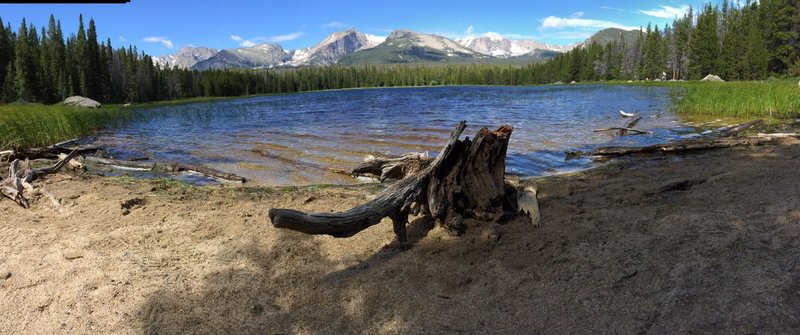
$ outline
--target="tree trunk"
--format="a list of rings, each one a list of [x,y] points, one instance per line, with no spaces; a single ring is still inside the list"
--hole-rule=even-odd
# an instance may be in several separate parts
[[[484,221],[498,221],[503,214],[503,206],[506,194],[504,177],[506,152],[512,130],[511,126],[502,126],[493,132],[483,127],[473,139],[458,140],[466,125],[463,120],[452,133],[448,142],[439,155],[419,173],[407,176],[378,194],[374,200],[341,213],[306,213],[289,209],[269,209],[269,216],[273,226],[313,234],[326,234],[338,237],[349,237],[379,222],[385,217],[392,219],[395,233],[399,241],[405,241],[405,228],[409,214],[430,215],[451,232],[458,234],[464,231],[463,218],[473,218]],[[383,168],[373,168],[374,173],[383,173]],[[516,204],[515,196],[512,202]]]

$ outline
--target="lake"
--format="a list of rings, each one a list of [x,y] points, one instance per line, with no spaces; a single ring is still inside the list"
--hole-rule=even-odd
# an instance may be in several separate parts
[[[324,183],[346,184],[359,182],[353,178],[332,172],[328,168],[350,169],[369,155],[383,156],[427,151],[434,157],[445,143],[451,131],[460,120],[466,120],[468,127],[464,134],[473,137],[482,126],[493,128],[506,124],[514,126],[507,156],[507,173],[525,177],[546,175],[589,168],[596,164],[587,159],[565,160],[565,151],[612,145],[645,145],[674,140],[694,131],[671,111],[670,88],[656,87],[586,85],[564,85],[531,87],[451,87],[360,89],[255,97],[150,108],[136,112],[137,117],[123,127],[109,130],[99,134],[95,144],[107,148],[112,156],[122,159],[146,157],[153,161],[201,164],[245,177],[259,184],[274,185],[302,185]],[[653,131],[653,135],[615,136],[610,132],[593,132],[597,128],[623,126],[627,120],[620,117],[619,110],[642,115],[637,129]],[[178,178],[203,183],[202,177],[186,175]]]

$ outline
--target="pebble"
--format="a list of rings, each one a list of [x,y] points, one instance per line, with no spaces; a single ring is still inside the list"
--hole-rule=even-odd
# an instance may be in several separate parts
[[[64,252],[64,258],[68,260],[72,260],[77,259],[85,257],[84,256],[83,252],[77,251],[68,251]]]

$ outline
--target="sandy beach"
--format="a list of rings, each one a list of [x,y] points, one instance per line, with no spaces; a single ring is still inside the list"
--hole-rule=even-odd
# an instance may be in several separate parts
[[[464,236],[454,237],[424,218],[411,218],[409,244],[396,243],[389,220],[348,239],[314,236],[272,228],[267,215],[268,208],[279,207],[321,212],[346,210],[382,190],[382,185],[274,188],[224,185],[197,187],[166,181],[100,177],[84,173],[61,172],[38,182],[61,203],[57,205],[45,197],[33,198],[31,209],[24,209],[4,197],[0,201],[0,327],[3,333],[246,333],[269,334],[403,333],[791,333],[800,328],[800,214],[800,144],[717,150],[691,154],[627,157],[587,172],[537,179],[542,219],[540,228],[521,218],[502,225],[471,221]]]

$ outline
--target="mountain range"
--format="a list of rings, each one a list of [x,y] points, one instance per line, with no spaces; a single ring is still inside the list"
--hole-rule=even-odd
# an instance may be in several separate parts
[[[315,46],[296,50],[287,50],[277,44],[259,44],[254,46],[223,50],[204,47],[184,47],[175,54],[155,57],[154,62],[158,64],[200,70],[231,68],[265,68],[311,66],[381,64],[416,63],[520,63],[544,60],[594,41],[604,44],[614,40],[616,36],[630,36],[634,33],[614,28],[608,28],[600,31],[585,41],[568,45],[547,44],[532,40],[512,40],[497,34],[487,34],[483,36],[454,40],[433,34],[426,34],[405,30],[395,30],[385,38],[362,33],[354,29],[336,32],[327,37]]]

